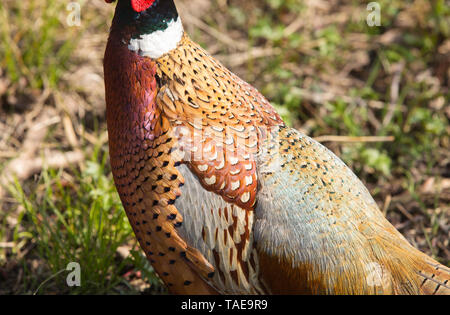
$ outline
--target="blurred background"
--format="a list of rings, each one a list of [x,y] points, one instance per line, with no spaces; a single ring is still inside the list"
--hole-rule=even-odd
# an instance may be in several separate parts
[[[365,183],[386,216],[412,244],[447,266],[450,261],[450,89],[450,4],[444,0],[379,0],[381,26],[368,26],[368,1],[334,0],[176,0],[187,33],[234,72],[259,89],[276,107],[287,123],[320,141],[345,161]],[[2,0],[0,8],[0,294],[157,294],[167,292],[139,250],[113,184],[109,166],[106,128],[102,60],[114,6],[101,0],[30,0],[26,1]],[[68,287],[66,265],[75,261],[81,265],[81,287]]]

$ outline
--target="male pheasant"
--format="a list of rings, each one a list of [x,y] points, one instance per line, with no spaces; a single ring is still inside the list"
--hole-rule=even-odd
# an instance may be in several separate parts
[[[365,187],[343,162],[319,143],[287,126],[266,99],[254,88],[229,71],[185,34],[173,0],[118,0],[105,55],[104,66],[110,157],[115,184],[135,233],[151,264],[172,293],[185,294],[450,294],[450,270],[414,248],[384,217]]]

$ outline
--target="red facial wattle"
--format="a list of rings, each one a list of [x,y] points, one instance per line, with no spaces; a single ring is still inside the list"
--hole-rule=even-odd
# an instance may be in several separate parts
[[[141,12],[144,11],[152,5],[155,1],[156,0],[131,0],[131,4],[133,9],[137,12]]]
[[[130,0],[131,2],[132,7],[134,11],[139,12],[145,11],[148,8],[156,1],[154,0]],[[116,0],[104,0],[108,3],[111,3],[115,1]]]

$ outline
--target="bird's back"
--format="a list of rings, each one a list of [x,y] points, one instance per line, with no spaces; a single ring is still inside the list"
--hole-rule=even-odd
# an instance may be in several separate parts
[[[261,257],[261,273],[274,292],[344,294],[416,294],[428,292],[443,293],[448,291],[447,281],[450,278],[446,267],[440,265],[440,271],[435,270],[439,264],[411,246],[405,239],[384,217],[366,188],[347,166],[329,150],[314,140],[288,127],[281,127],[273,130],[264,143],[260,154],[257,155],[260,186],[255,214],[254,236]],[[434,286],[425,287],[427,276],[435,279]],[[285,269],[280,273],[271,273],[278,264]]]

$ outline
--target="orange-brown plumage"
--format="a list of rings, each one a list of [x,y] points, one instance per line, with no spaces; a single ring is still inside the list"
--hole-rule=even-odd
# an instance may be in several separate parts
[[[318,143],[287,127],[270,104],[258,91],[225,68],[185,34],[177,34],[180,23],[171,0],[150,1],[148,8],[136,15],[129,0],[119,0],[105,56],[105,82],[111,165],[117,189],[139,242],[156,271],[173,293],[208,294],[223,293],[258,294],[263,293],[350,294],[393,294],[450,293],[450,272],[446,268],[413,248],[383,216],[363,185],[339,159]],[[145,42],[163,37],[165,32],[170,35],[166,43]],[[172,47],[174,37],[179,41]]]

